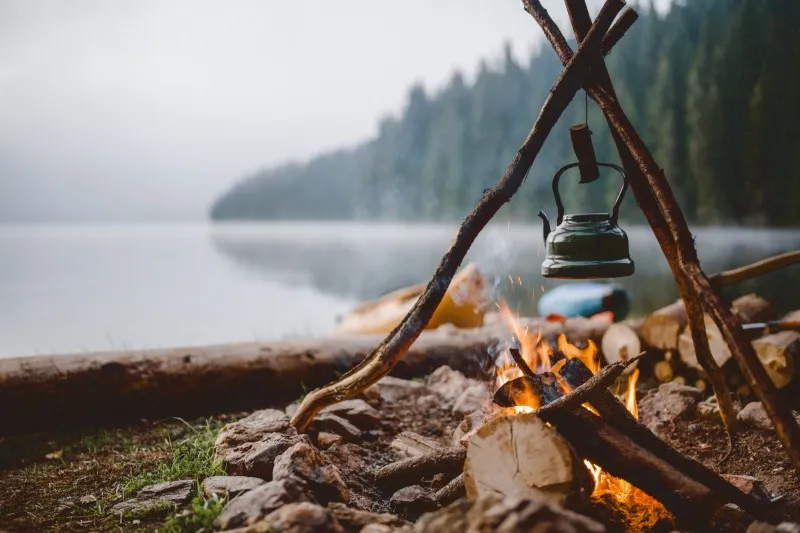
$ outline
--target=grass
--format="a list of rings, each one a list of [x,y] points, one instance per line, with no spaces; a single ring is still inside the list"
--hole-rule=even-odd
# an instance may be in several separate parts
[[[209,420],[202,426],[198,427],[185,424],[190,430],[189,435],[176,442],[169,435],[165,439],[165,445],[168,458],[164,461],[159,461],[147,468],[132,475],[123,482],[121,490],[122,499],[129,498],[145,486],[159,483],[184,479],[194,479],[197,485],[206,477],[225,474],[221,461],[214,458],[214,443],[218,432],[221,426],[220,422]]]
[[[199,490],[187,509],[181,512],[167,518],[166,522],[163,528],[159,528],[159,533],[191,533],[210,532],[214,530],[214,521],[224,508],[225,503],[225,499],[221,499],[214,495],[210,498],[206,498]]]

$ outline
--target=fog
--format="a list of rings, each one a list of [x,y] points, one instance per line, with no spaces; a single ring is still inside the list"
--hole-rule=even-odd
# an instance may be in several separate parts
[[[0,221],[202,219],[214,197],[245,173],[290,160],[302,160],[327,149],[353,144],[374,134],[380,116],[400,110],[409,86],[419,79],[431,90],[441,86],[456,68],[472,74],[481,59],[499,57],[504,41],[510,42],[516,55],[525,59],[541,41],[541,32],[516,0],[413,0],[396,5],[366,0],[343,0],[335,2],[292,2],[183,0],[134,2],[117,0],[4,0],[0,5]],[[561,1],[544,1],[558,21],[565,22]]]

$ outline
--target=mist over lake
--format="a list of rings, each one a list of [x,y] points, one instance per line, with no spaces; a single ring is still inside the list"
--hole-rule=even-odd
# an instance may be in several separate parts
[[[260,340],[325,334],[333,329],[337,319],[359,302],[400,287],[428,280],[455,234],[456,225],[424,225],[296,222],[248,224],[0,226],[0,357],[115,349],[137,349]],[[521,313],[534,314],[537,295],[563,281],[542,279],[539,272],[544,253],[540,226],[498,223],[485,229],[468,254],[494,282],[496,291]],[[800,247],[800,230],[702,228],[695,230],[702,265],[708,274]],[[632,292],[632,314],[648,313],[678,297],[673,278],[648,227],[627,227],[636,274],[617,280]],[[756,290],[781,312],[797,301],[800,291],[791,281],[797,266],[725,290],[731,296]]]

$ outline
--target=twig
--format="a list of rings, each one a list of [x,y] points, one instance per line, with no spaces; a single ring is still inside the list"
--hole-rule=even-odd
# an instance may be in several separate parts
[[[623,0],[607,0],[586,38],[553,87],[531,131],[501,180],[483,196],[473,211],[462,223],[450,248],[444,255],[436,272],[423,293],[403,320],[375,350],[357,367],[343,376],[339,381],[312,392],[306,396],[292,419],[292,425],[302,432],[318,412],[325,407],[354,396],[387,375],[414,342],[428,322],[441,301],[452,279],[474,240],[494,215],[516,192],[530,169],[543,144],[556,122],[576,93],[598,49],[603,37],[624,4]]]
[[[462,447],[447,449],[403,460],[381,467],[375,471],[374,476],[377,483],[384,488],[392,490],[418,483],[424,474],[449,473],[454,474],[462,469],[466,456],[466,450]]]
[[[720,287],[733,284],[738,283],[751,278],[766,274],[775,270],[800,263],[800,250],[798,250],[766,258],[751,264],[746,265],[733,269],[717,273],[708,277],[709,282],[715,287]]]
[[[706,334],[700,298],[687,281],[682,265],[686,262],[685,257],[697,259],[692,239],[679,208],[676,209],[685,228],[685,232],[675,230],[675,224],[668,223],[669,217],[662,212],[664,192],[659,196],[656,188],[646,186],[649,182],[639,165],[639,160],[612,123],[612,119],[606,114],[612,135],[624,167],[629,176],[632,190],[660,245],[677,282],[680,293],[687,305],[687,312],[698,361],[708,375],[717,398],[722,420],[730,434],[736,430],[737,421],[736,410],[733,399],[722,372],[711,354]],[[573,53],[557,26],[537,0],[523,0],[526,9],[540,25],[549,41],[563,62],[568,61]],[[587,92],[597,103],[602,96],[616,103],[616,96],[607,70],[602,60],[593,69],[593,75],[585,86]],[[591,25],[591,19],[584,0],[567,0],[566,4],[578,42],[585,38],[586,29]],[[668,185],[666,185],[667,193],[671,195]]]
[[[509,351],[514,361],[523,374],[534,377],[535,373],[529,366],[522,356],[519,350],[515,348],[510,348]]]

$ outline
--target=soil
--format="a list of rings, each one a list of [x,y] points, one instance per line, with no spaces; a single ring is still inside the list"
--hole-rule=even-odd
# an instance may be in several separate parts
[[[165,521],[164,512],[122,519],[110,512],[111,505],[123,500],[123,488],[131,478],[149,470],[168,459],[167,438],[179,438],[189,430],[185,421],[165,420],[121,428],[68,434],[19,437],[0,440],[0,531],[70,531],[153,530]],[[719,423],[695,420],[676,420],[666,424],[659,433],[673,446],[722,473],[751,475],[763,481],[767,489],[780,499],[778,504],[786,519],[800,522],[800,476],[790,463],[773,433],[749,428],[737,437],[730,455],[724,429]],[[364,433],[363,442],[335,445],[322,454],[338,467],[352,495],[351,507],[380,512],[392,512],[389,503],[390,493],[384,493],[374,486],[370,474],[374,469],[402,458],[389,445],[395,435],[403,431],[413,431],[449,446],[455,429],[461,419],[442,403],[420,402],[414,396],[381,405],[382,428]],[[609,531],[622,531],[620,510],[596,503],[594,507],[584,511],[609,524]],[[422,479],[424,488],[437,488],[447,483],[449,479]],[[727,531],[744,531],[747,522],[723,529]],[[224,422],[244,416],[238,413],[215,419]],[[672,531],[662,520],[658,530]]]

